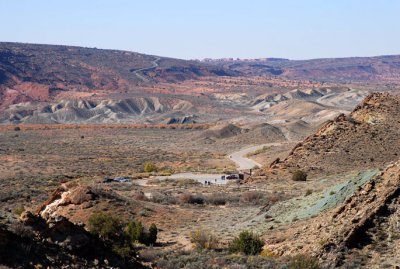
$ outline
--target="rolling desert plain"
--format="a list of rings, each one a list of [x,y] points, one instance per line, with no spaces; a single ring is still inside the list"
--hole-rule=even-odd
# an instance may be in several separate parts
[[[0,268],[290,268],[400,268],[400,56],[391,56],[294,60],[277,58],[184,60],[125,51],[77,47],[2,42],[0,46]]]

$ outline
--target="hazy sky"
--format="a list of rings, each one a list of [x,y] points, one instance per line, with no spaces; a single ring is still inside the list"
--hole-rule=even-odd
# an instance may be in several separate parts
[[[400,54],[400,0],[230,0],[63,0],[0,0],[0,40],[20,42],[73,45],[102,48],[130,50],[143,53],[187,59],[233,57],[245,58],[280,57],[295,59]]]

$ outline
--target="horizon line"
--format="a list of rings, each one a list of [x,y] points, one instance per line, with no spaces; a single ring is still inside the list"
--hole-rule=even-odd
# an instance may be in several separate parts
[[[190,59],[175,57],[159,55],[150,53],[134,51],[133,50],[125,49],[106,48],[94,46],[76,45],[61,44],[43,43],[22,42],[16,41],[1,41],[0,39],[0,43],[23,44],[29,45],[46,46],[57,46],[72,47],[88,49],[108,50],[115,51],[128,52],[140,54],[149,56],[153,56],[173,59],[189,61],[199,61],[203,62],[210,61],[224,60],[241,61],[261,60],[276,59],[288,61],[305,61],[316,60],[339,59],[366,58],[375,58],[396,56],[400,56],[400,53],[396,54],[386,54],[363,56],[355,56],[319,57],[311,58],[293,59],[282,57],[274,57],[276,56],[268,57],[265,56],[261,57],[250,58],[228,57],[222,57],[214,58],[210,57],[200,58],[194,58]]]

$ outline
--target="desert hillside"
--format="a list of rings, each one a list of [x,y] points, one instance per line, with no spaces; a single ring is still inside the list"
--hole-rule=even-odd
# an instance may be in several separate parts
[[[300,249],[304,252],[313,253],[321,259],[328,266],[344,268],[382,268],[386,263],[389,269],[391,264],[396,264],[399,256],[399,239],[400,203],[399,199],[400,191],[400,163],[397,161],[392,163],[361,187],[343,202],[336,207],[323,213],[316,217],[295,223],[290,229],[280,231],[272,235],[267,235],[267,241],[271,242],[270,249],[281,255],[290,255],[290,253],[297,253]]]
[[[325,173],[332,174],[354,170],[384,167],[388,163],[398,158],[398,153],[400,149],[399,134],[400,98],[399,96],[386,93],[374,93],[370,95],[348,115],[341,115],[325,124],[314,134],[309,136],[303,141],[296,145],[289,155],[283,160],[278,161],[271,166],[274,170],[277,168],[292,171],[300,169],[313,174]]]
[[[113,92],[128,91],[134,91],[138,84],[151,84],[157,82],[175,82],[207,76],[233,76],[235,72],[218,67],[193,61],[188,61],[142,54],[133,52],[66,46],[13,43],[1,42],[0,47],[0,105],[17,103],[25,101],[46,101],[61,93],[70,92],[89,92],[105,90]]]
[[[205,62],[209,63],[249,75],[268,76],[273,76],[284,77],[294,79],[306,79],[322,81],[342,81],[353,82],[357,81],[365,84],[369,83],[376,84],[398,84],[400,81],[399,71],[400,73],[400,67],[399,63],[400,59],[400,55],[386,55],[388,56],[366,57],[336,58],[301,60],[294,60],[271,58],[244,60],[223,59],[217,60],[206,60]]]

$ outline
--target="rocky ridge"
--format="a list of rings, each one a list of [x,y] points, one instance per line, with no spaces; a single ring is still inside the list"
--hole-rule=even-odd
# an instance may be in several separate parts
[[[325,124],[315,133],[296,145],[287,157],[283,160],[278,160],[271,164],[270,169],[275,170],[293,171],[299,169],[314,174],[322,172],[332,174],[354,170],[373,168],[380,168],[397,158],[398,153],[400,149],[400,143],[398,138],[400,135],[400,122],[398,119],[400,115],[400,97],[396,95],[391,95],[387,93],[373,93],[366,97],[362,103],[358,106],[348,115],[342,114]]]

